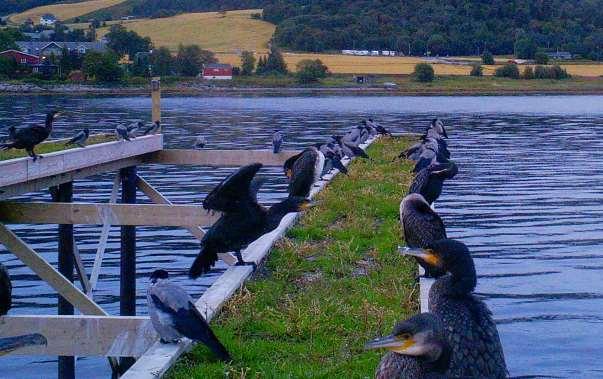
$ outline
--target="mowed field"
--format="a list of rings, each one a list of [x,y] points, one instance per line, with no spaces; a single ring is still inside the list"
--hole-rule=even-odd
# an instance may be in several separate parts
[[[10,16],[9,21],[15,24],[22,24],[26,19],[31,18],[37,25],[41,15],[48,13],[55,15],[60,20],[67,20],[76,17],[101,9],[116,5],[125,1],[126,0],[90,0],[81,2],[66,4],[59,4],[37,7],[15,15]]]
[[[252,10],[229,11],[224,15],[216,12],[190,13],[165,18],[133,20],[122,22],[126,28],[146,37],[150,37],[156,47],[165,46],[175,51],[180,44],[197,44],[203,48],[217,52],[233,52],[245,50],[260,51],[266,51],[268,42],[274,33],[275,25],[250,17],[256,13],[261,13],[261,9],[250,9]],[[106,33],[108,29],[102,28],[99,32],[99,38]]]

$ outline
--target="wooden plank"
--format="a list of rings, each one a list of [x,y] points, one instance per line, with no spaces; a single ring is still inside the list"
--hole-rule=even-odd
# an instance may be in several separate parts
[[[125,379],[154,379],[162,377],[177,360],[180,356],[191,348],[191,341],[184,340],[177,344],[164,344],[156,343],[120,378]],[[252,268],[248,266],[233,266],[228,269],[201,297],[195,304],[209,322],[219,311],[224,304],[244,283],[252,275]],[[265,259],[270,249],[277,240],[281,238],[288,229],[293,226],[299,214],[293,213],[285,216],[276,230],[261,237],[248,246],[242,253],[245,260],[260,263]],[[329,176],[315,185],[311,192],[311,197],[315,196],[326,184],[336,176],[339,171],[334,169]],[[360,147],[365,149],[376,139],[372,139]],[[346,167],[351,161],[346,159],[342,162]]]
[[[95,315],[108,315],[100,306],[90,299],[81,291],[70,282],[22,240],[3,224],[0,223],[0,242],[44,281],[48,283],[51,287],[72,304],[84,314]]]
[[[161,121],[161,105],[160,107],[161,100],[161,96],[160,77],[153,77],[151,83],[151,88],[152,94],[151,92],[152,104],[152,122]]]
[[[0,162],[0,187],[11,185],[27,181],[35,180],[114,161],[161,150],[163,146],[163,138],[161,134],[138,137],[130,142],[124,141],[116,141],[92,145],[82,149],[71,149],[52,153],[44,154],[44,158],[35,162],[30,158],[19,158]],[[26,177],[22,177],[25,172]]]
[[[149,162],[152,163],[185,165],[193,165],[219,167],[222,166],[242,166],[253,163],[261,163],[267,166],[281,166],[289,158],[299,153],[301,151],[282,151],[276,155],[270,150],[186,150],[170,149],[159,151],[150,155]]]
[[[102,265],[110,231],[111,225],[109,222],[104,222],[102,227],[101,234],[90,278],[90,290],[87,292],[88,296],[92,296],[93,292],[96,288]],[[120,187],[120,175],[118,172],[114,178],[112,190],[110,197],[109,204],[115,204],[117,200],[117,195]]]
[[[139,357],[156,341],[158,337],[148,317],[86,316],[64,316],[29,315],[25,316],[8,316],[0,317],[0,337],[8,337],[32,333],[38,333],[44,335],[48,341],[48,345],[32,347],[21,349],[13,353],[14,355],[83,356],[112,357]]]
[[[190,205],[124,204],[57,203],[33,202],[24,203],[12,202],[0,202],[0,222],[20,224],[87,224],[98,225],[106,223],[115,225],[150,226],[204,226],[211,225],[220,217],[217,215],[210,215],[202,206]]]
[[[89,296],[91,292],[92,288],[85,269],[85,266],[82,260],[75,238],[73,240],[73,252],[74,256],[75,268],[79,278],[79,280],[82,286],[83,291]]]

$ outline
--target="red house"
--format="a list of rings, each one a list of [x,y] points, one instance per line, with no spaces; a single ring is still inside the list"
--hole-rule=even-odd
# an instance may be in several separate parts
[[[232,66],[228,64],[207,64],[203,69],[202,75],[203,79],[212,80],[232,80],[233,71]]]
[[[5,50],[7,51],[0,52],[0,56],[10,58],[14,58],[18,64],[27,65],[36,65],[40,63],[40,59],[38,56],[26,53],[16,50]]]

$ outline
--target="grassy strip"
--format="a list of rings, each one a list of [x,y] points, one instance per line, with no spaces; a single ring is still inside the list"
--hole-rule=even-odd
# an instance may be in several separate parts
[[[54,142],[46,142],[37,146],[35,150],[37,154],[44,154],[80,147],[69,146],[65,146],[67,139]],[[26,157],[28,156],[25,150],[19,149],[10,149],[12,150],[0,151],[0,161]],[[96,135],[91,135],[86,144],[91,145],[114,141],[117,139],[114,136],[109,134],[100,134]]]
[[[409,164],[391,160],[412,141],[407,138],[385,138],[371,145],[369,153],[375,161],[357,160],[351,165],[349,177],[338,176],[318,197],[319,205],[305,215],[272,252],[263,272],[227,303],[222,313],[212,327],[234,357],[234,364],[226,365],[216,361],[204,346],[200,345],[184,357],[167,376],[172,379],[236,377],[241,378],[288,378],[307,377],[351,378],[372,377],[382,353],[363,350],[364,342],[390,329],[396,321],[417,312],[418,288],[415,284],[416,263],[395,253],[397,246],[402,242],[398,213],[399,203],[407,190],[411,177]]]

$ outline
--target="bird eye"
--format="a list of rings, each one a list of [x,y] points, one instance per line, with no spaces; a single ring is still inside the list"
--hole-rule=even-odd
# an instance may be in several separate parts
[[[406,340],[410,339],[411,337],[412,336],[408,333],[402,333],[400,336],[401,339]]]

